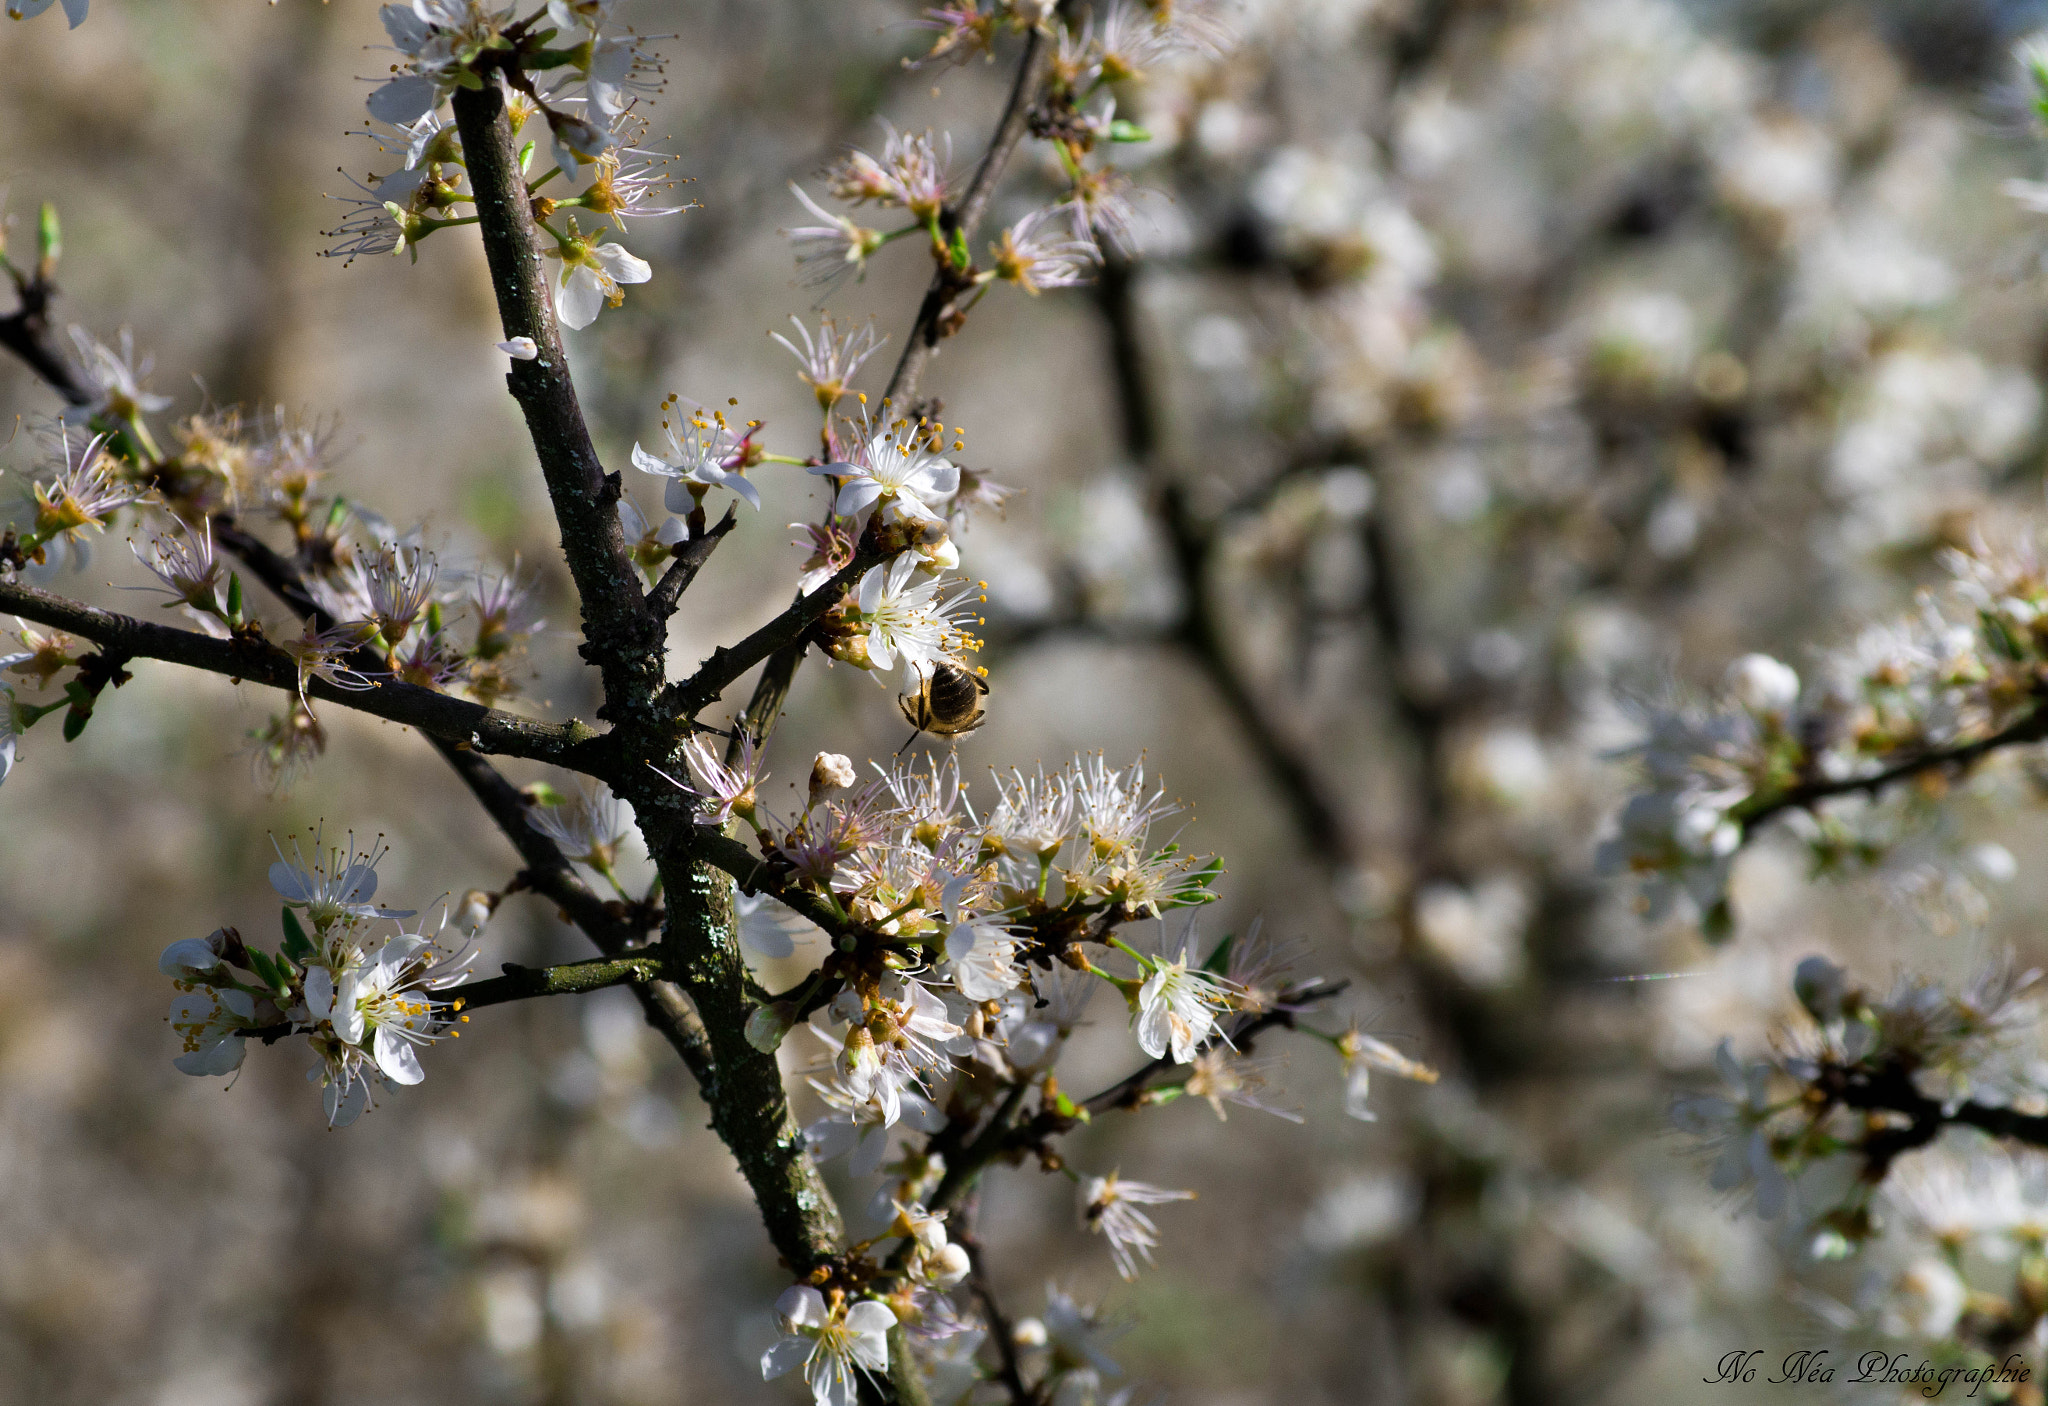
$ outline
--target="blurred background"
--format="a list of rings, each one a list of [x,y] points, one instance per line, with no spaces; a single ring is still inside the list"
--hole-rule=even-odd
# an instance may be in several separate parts
[[[1187,1101],[1072,1138],[1073,1163],[1202,1193],[1163,1210],[1158,1268],[1124,1286],[1057,1176],[998,1170],[983,1199],[984,1236],[1012,1313],[1035,1312],[1050,1278],[1133,1322],[1115,1352],[1146,1399],[1203,1405],[1719,1401],[1703,1379],[1726,1351],[1822,1344],[1884,1262],[1814,1267],[1801,1240],[1708,1188],[1703,1161],[1666,1131],[1672,1092],[1707,1086],[1716,1042],[1754,1050],[1787,1007],[1793,963],[1824,951],[1863,974],[1964,968],[1994,942],[2034,950],[2048,892],[2024,766],[1986,774],[1950,821],[1879,872],[1818,889],[1794,844],[1761,844],[1736,869],[1734,938],[1711,947],[1683,913],[1650,919],[1626,882],[1594,874],[1594,846],[1629,782],[1630,697],[1714,681],[1734,655],[1767,648],[1797,667],[1931,578],[1937,548],[2041,507],[2044,225],[2001,185],[2048,174],[2013,43],[2048,20],[2048,6],[1978,0],[1241,0],[1229,57],[1160,71],[1118,99],[1154,140],[1118,151],[1148,195],[1136,261],[1091,290],[988,297],[923,382],[970,438],[965,462],[1022,492],[963,536],[963,570],[989,582],[990,722],[958,745],[964,769],[1139,755],[1194,812],[1182,842],[1228,862],[1212,936],[1259,918],[1315,972],[1355,982],[1340,1013],[1445,1072],[1437,1086],[1375,1085],[1376,1122],[1346,1120],[1335,1056],[1304,1039],[1279,1080],[1305,1123]],[[683,1071],[618,992],[489,1010],[429,1059],[429,1080],[332,1133],[293,1049],[256,1050],[232,1087],[175,1073],[158,952],[225,923],[269,930],[271,839],[316,826],[389,840],[379,897],[411,908],[507,881],[517,861],[415,736],[327,707],[328,755],[281,798],[252,777],[248,734],[270,716],[252,690],[143,663],[74,745],[38,728],[0,798],[0,1398],[51,1403],[732,1403],[799,1399],[757,1375],[783,1273]],[[75,34],[56,16],[0,27],[0,173],[19,240],[45,199],[64,215],[63,317],[106,339],[130,326],[181,415],[213,402],[333,419],[333,486],[462,560],[519,558],[542,571],[547,604],[524,707],[587,719],[594,705],[543,493],[509,398],[481,253],[458,229],[406,259],[318,259],[344,181],[393,164],[352,129],[388,57],[370,0],[102,0]],[[656,275],[570,343],[599,448],[619,466],[671,391],[768,421],[771,448],[807,453],[814,403],[770,333],[818,312],[777,229],[808,221],[787,188],[880,127],[950,129],[964,171],[998,113],[1014,61],[906,68],[931,42],[895,0],[633,0],[635,28],[674,35],[648,144],[677,152],[697,208],[623,237]],[[678,669],[771,616],[788,597],[815,479],[764,467],[765,505],[717,555],[672,631]],[[883,759],[903,741],[892,690],[813,658],[770,753],[777,795],[821,748]],[[929,274],[908,240],[821,304],[892,338],[860,384],[881,386]],[[484,966],[584,956],[543,903],[515,896],[485,931]],[[1122,1014],[1099,1003],[1066,1082],[1082,1093],[1132,1067]],[[138,573],[113,537],[62,589],[119,609]],[[993,215],[1013,219],[1057,193],[1026,146]],[[57,400],[12,363],[0,365],[0,413],[47,417]],[[0,459],[17,488],[36,464],[25,434]]]

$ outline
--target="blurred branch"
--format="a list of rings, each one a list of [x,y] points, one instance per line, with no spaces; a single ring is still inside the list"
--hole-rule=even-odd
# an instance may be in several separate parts
[[[49,307],[58,289],[41,270],[26,274],[9,265],[19,303],[16,311],[0,318],[0,347],[14,354],[72,405],[85,406],[97,399],[97,389],[79,372],[59,342],[49,320]]]
[[[1013,1324],[998,1304],[979,1238],[963,1231],[950,1237],[963,1246],[969,1258],[971,1286],[982,1304],[989,1328],[989,1337],[998,1352],[999,1366],[995,1380],[1007,1391],[1012,1406],[1035,1406],[1039,1394],[1025,1385],[1021,1374],[1019,1356],[1013,1334]]]
[[[1859,1146],[1866,1162],[1864,1180],[1874,1183],[1883,1180],[1892,1162],[1903,1153],[1928,1144],[1947,1126],[1971,1127],[1990,1135],[2033,1147],[2048,1148],[2048,1115],[2022,1113],[2009,1106],[1967,1101],[1949,1104],[1922,1094],[1915,1082],[1913,1068],[1896,1057],[1875,1070],[1824,1062],[1815,1080],[1815,1090],[1852,1110],[1899,1115],[1908,1120],[1905,1126],[1871,1126]]]
[[[427,688],[393,679],[363,690],[344,690],[315,677],[305,680],[305,693],[320,699],[412,727],[462,748],[538,760],[593,775],[603,775],[601,739],[581,722],[557,724],[522,718]],[[224,640],[194,631],[140,621],[128,616],[95,608],[14,580],[0,579],[0,610],[83,637],[128,657],[152,659],[259,683],[287,692],[298,692],[301,685],[298,663],[286,651],[251,634]]]
[[[1808,808],[1821,801],[1845,795],[1860,794],[1872,795],[1896,782],[1934,770],[1950,768],[1963,771],[1997,750],[2048,740],[2048,708],[2036,704],[2035,709],[1999,731],[1974,742],[1929,750],[1866,776],[1807,781],[1733,807],[1729,815],[1742,827],[1746,839],[1760,823],[1786,810]]]
[[[1104,261],[1095,296],[1107,327],[1125,451],[1146,475],[1154,491],[1159,521],[1167,536],[1182,593],[1184,614],[1172,637],[1207,676],[1283,799],[1298,831],[1324,863],[1335,869],[1350,865],[1356,849],[1339,806],[1325,793],[1304,749],[1290,738],[1241,675],[1226,646],[1207,581],[1216,541],[1214,530],[1197,520],[1185,491],[1163,462],[1150,372],[1141,339],[1134,290],[1137,268],[1128,260],[1112,255]]]

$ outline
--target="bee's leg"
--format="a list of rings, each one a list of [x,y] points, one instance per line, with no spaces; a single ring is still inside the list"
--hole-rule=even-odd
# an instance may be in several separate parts
[[[914,729],[903,745],[892,757],[892,763],[900,759],[904,753],[916,740],[922,729]]]

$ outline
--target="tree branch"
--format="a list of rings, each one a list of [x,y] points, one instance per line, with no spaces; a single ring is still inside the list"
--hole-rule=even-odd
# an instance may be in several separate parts
[[[615,723],[653,721],[646,713],[661,683],[664,630],[642,594],[615,506],[622,488],[616,475],[607,475],[592,444],[569,372],[547,286],[542,234],[535,222],[500,84],[488,76],[480,89],[457,88],[452,101],[505,338],[531,338],[539,355],[511,363],[506,382],[525,417],[560,530],[563,551],[581,601],[585,636],[584,657],[601,670],[606,700],[598,715]]]
[[[476,750],[537,760],[600,776],[604,750],[598,734],[580,722],[557,724],[523,718],[430,689],[392,679],[365,690],[344,690],[318,679],[307,680],[308,695],[415,728],[431,736]],[[297,663],[280,648],[252,637],[222,639],[91,607],[14,580],[0,579],[0,610],[74,634],[128,657],[154,659],[297,693],[301,681]]]
[[[619,957],[603,957],[539,968],[504,963],[498,977],[469,982],[432,993],[435,1004],[462,1010],[472,1010],[513,1001],[554,995],[586,993],[618,985],[649,982],[660,976],[661,961],[657,951],[644,950]]]
[[[1042,84],[1052,54],[1041,34],[1030,31],[1006,105],[965,195],[957,207],[941,214],[942,228],[959,230],[970,239],[985,213],[1001,175],[1026,130],[1032,96]],[[764,746],[785,703],[806,648],[800,637],[773,650],[741,715],[727,763],[736,759],[742,729],[758,748]],[[940,269],[923,299],[899,360],[885,389],[883,398],[907,400],[915,395],[936,339],[936,325],[950,298],[945,270]]]
[[[1966,769],[1996,750],[2048,740],[2048,708],[2037,704],[2034,710],[1999,731],[1981,739],[1949,748],[1935,749],[1913,756],[1866,776],[1804,782],[1762,798],[1753,798],[1734,807],[1730,815],[1743,829],[1746,838],[1762,822],[1790,808],[1808,808],[1821,801],[1849,794],[1874,794],[1892,784],[1929,771],[1946,768]]]
[[[883,552],[865,540],[851,562],[820,588],[798,599],[786,611],[730,647],[719,647],[689,678],[662,691],[662,709],[667,716],[690,718],[721,696],[722,692],[747,671],[780,650],[795,649],[799,658],[810,629],[829,612],[866,571],[886,558]]]
[[[0,346],[14,354],[73,406],[89,406],[98,399],[98,391],[79,371],[57,341],[48,318],[49,306],[57,291],[54,284],[39,274],[14,278],[19,302],[16,311],[0,318]]]
[[[941,228],[949,235],[957,231],[963,239],[971,239],[985,212],[1004,169],[1026,131],[1031,104],[1043,82],[1052,51],[1036,28],[1029,31],[1007,102],[963,199],[940,214]],[[916,394],[926,362],[940,339],[942,317],[960,290],[955,279],[944,266],[938,269],[923,300],[899,361],[884,391],[884,398],[906,402]]]
[[[681,596],[688,588],[720,542],[736,525],[737,501],[734,501],[716,524],[703,534],[684,543],[675,550],[671,564],[647,596],[648,607],[657,619],[665,620],[674,614]]]
[[[1172,637],[1210,681],[1286,805],[1297,830],[1327,865],[1339,869],[1353,861],[1355,845],[1340,807],[1326,795],[1308,759],[1249,688],[1229,654],[1206,580],[1215,534],[1196,519],[1186,493],[1162,461],[1156,408],[1139,327],[1134,285],[1137,271],[1130,261],[1113,256],[1106,260],[1097,283],[1097,303],[1107,326],[1124,446],[1130,458],[1144,470],[1154,490],[1159,520],[1167,536],[1183,599],[1183,616]]]

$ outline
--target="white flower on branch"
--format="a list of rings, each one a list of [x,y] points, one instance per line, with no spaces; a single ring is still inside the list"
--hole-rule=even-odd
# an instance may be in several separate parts
[[[248,992],[231,987],[199,987],[174,997],[168,1020],[184,1051],[172,1061],[179,1071],[196,1077],[229,1074],[240,1068],[246,1056],[246,1031],[263,1025],[257,1014],[257,1002]]]
[[[1342,1058],[1346,1080],[1345,1109],[1348,1116],[1361,1121],[1375,1121],[1377,1116],[1368,1105],[1372,1071],[1377,1070],[1425,1084],[1434,1084],[1439,1077],[1436,1070],[1403,1054],[1385,1042],[1362,1032],[1354,1026],[1336,1038],[1336,1046]]]
[[[910,1089],[895,1088],[894,1120],[884,1121],[890,1111],[880,1100],[860,1097],[838,1079],[823,1081],[813,1078],[807,1081],[831,1112],[804,1127],[803,1136],[811,1155],[826,1161],[849,1155],[849,1170],[856,1176],[869,1176],[881,1165],[887,1150],[890,1128],[897,1120],[918,1132],[933,1133],[944,1125],[944,1119],[922,1094]]]
[[[59,431],[55,442],[63,463],[47,481],[32,485],[34,517],[32,539],[39,543],[79,537],[87,529],[102,530],[108,518],[119,509],[149,497],[148,490],[121,478],[119,460],[105,452],[107,437],[98,435],[86,441],[74,456],[68,433]]]
[[[1088,234],[1085,212],[1077,205],[1069,203],[1034,211],[1001,233],[1000,239],[989,246],[996,276],[1034,296],[1045,290],[1082,285],[1090,281],[1101,261],[1101,251]]]
[[[1224,980],[1200,968],[1193,927],[1183,934],[1179,960],[1168,960],[1163,953],[1151,961],[1151,968],[1135,998],[1132,1021],[1141,1048],[1154,1059],[1170,1057],[1176,1063],[1189,1063],[1203,1042],[1220,1035],[1216,1017],[1232,1010],[1235,992]]]
[[[111,419],[125,421],[163,410],[171,404],[171,398],[146,392],[142,384],[151,368],[147,357],[137,366],[132,329],[123,327],[118,334],[119,352],[100,342],[83,328],[74,326],[68,330],[88,375],[99,393],[97,412]]]
[[[308,620],[297,638],[280,641],[279,648],[292,658],[297,668],[299,701],[310,709],[306,691],[308,683],[316,678],[337,688],[361,692],[378,686],[373,678],[340,662],[377,634],[374,622],[363,620],[345,622],[323,630]]]
[[[1027,973],[1015,959],[1022,943],[994,921],[976,921],[957,924],[947,938],[944,951],[955,986],[967,999],[978,1002],[996,1000],[1023,984]]]
[[[1112,1258],[1121,1277],[1128,1281],[1136,1279],[1138,1258],[1152,1264],[1152,1251],[1160,1244],[1156,1225],[1138,1206],[1195,1199],[1195,1192],[1168,1189],[1141,1182],[1122,1180],[1114,1171],[1107,1177],[1086,1177],[1081,1184],[1082,1220],[1091,1232],[1103,1235],[1109,1242]]]
[[[373,901],[379,884],[376,867],[390,851],[380,843],[358,852],[351,836],[343,847],[322,850],[322,839],[317,832],[313,842],[313,857],[309,862],[295,840],[294,856],[288,860],[273,838],[278,861],[269,867],[268,878],[274,890],[283,898],[287,907],[303,910],[319,935],[348,920],[379,918],[399,919],[414,916],[415,911],[379,908]]]
[[[811,466],[809,472],[841,479],[833,510],[841,517],[858,518],[880,503],[884,522],[942,523],[940,508],[958,490],[960,470],[926,442],[933,435],[923,422],[914,427],[900,421],[894,426],[864,433],[864,440],[853,461]]]
[[[219,616],[222,611],[220,592],[227,565],[214,554],[210,517],[196,534],[184,522],[178,522],[173,532],[152,534],[148,556],[131,541],[131,548],[140,563],[161,582],[171,599],[166,606],[184,605],[207,616]]]
[[[905,553],[886,566],[876,566],[863,575],[855,598],[858,623],[865,632],[867,661],[879,675],[901,666],[906,675],[927,676],[944,660],[968,643],[962,602],[975,593],[974,586],[963,585],[948,595],[942,595],[943,580],[928,577],[918,580],[920,562],[913,554]]]
[[[437,1011],[429,993],[459,980],[465,973],[462,950],[446,954],[421,934],[401,933],[387,939],[374,957],[334,966],[310,964],[304,976],[304,1019],[311,1028],[309,1040],[322,1062],[308,1072],[309,1082],[320,1082],[331,1127],[347,1126],[371,1103],[369,1085],[373,1078],[389,1087],[418,1085],[425,1077],[417,1049],[449,1035],[447,1016]]]
[[[870,1299],[848,1304],[836,1290],[830,1305],[819,1290],[806,1284],[787,1288],[776,1303],[776,1315],[784,1336],[764,1353],[760,1365],[765,1380],[801,1369],[817,1406],[857,1406],[859,1375],[888,1371],[888,1331],[897,1324],[897,1316],[886,1305]]]
[[[558,320],[567,328],[580,330],[593,322],[605,306],[621,306],[624,298],[623,285],[648,282],[652,277],[652,267],[616,243],[581,239],[571,215],[569,237],[560,241],[556,248],[544,251],[546,256],[561,261],[559,276],[550,283]]]
[[[618,846],[631,831],[632,823],[629,808],[606,787],[600,784],[556,805],[534,805],[528,812],[528,822],[533,829],[555,841],[568,857],[603,874],[609,875],[616,861]]]
[[[815,338],[798,316],[790,317],[802,347],[780,333],[770,333],[771,338],[788,350],[800,362],[800,379],[811,386],[822,409],[828,413],[843,398],[852,379],[888,338],[877,336],[872,322],[842,333],[830,313],[823,315]]]
[[[758,489],[745,477],[746,440],[733,435],[720,416],[708,417],[700,411],[691,411],[686,419],[673,395],[663,405],[662,429],[669,449],[663,455],[650,452],[636,441],[632,453],[633,464],[642,471],[666,480],[665,505],[671,513],[686,513],[698,506],[703,490],[716,487],[729,489],[758,511],[761,501]]]
[[[799,282],[808,287],[833,283],[850,273],[864,274],[866,260],[886,242],[882,233],[858,225],[844,216],[835,215],[818,205],[802,188],[792,183],[790,188],[805,208],[823,224],[797,227],[782,231],[793,246],[799,271]]]
[[[727,767],[715,753],[712,744],[704,734],[695,734],[683,746],[685,761],[696,785],[693,789],[668,776],[673,785],[709,799],[712,805],[696,814],[697,824],[723,827],[735,816],[752,821],[756,815],[758,787],[767,775],[760,769],[763,757],[756,748],[750,734],[740,730],[740,753],[735,766]]]

